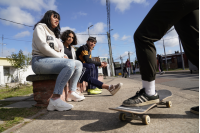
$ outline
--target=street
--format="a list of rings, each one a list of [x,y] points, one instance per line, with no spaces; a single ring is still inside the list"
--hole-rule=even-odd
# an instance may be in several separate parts
[[[172,92],[173,96],[167,99],[172,102],[172,107],[167,109],[165,105],[159,106],[150,110],[145,114],[149,115],[151,119],[150,125],[143,125],[141,121],[137,120],[128,120],[122,123],[119,119],[120,112],[109,110],[109,108],[116,107],[122,104],[123,101],[128,98],[133,96],[138,90],[142,88],[142,83],[139,74],[131,75],[131,78],[114,77],[108,77],[104,79],[104,83],[109,84],[115,84],[121,82],[123,83],[123,86],[116,95],[113,96],[106,90],[104,88],[102,94],[98,95],[87,95],[87,93],[84,93],[86,98],[83,102],[68,102],[74,105],[74,107],[71,111],[67,111],[61,112],[57,111],[49,112],[45,110],[44,114],[37,118],[32,119],[31,121],[26,124],[17,125],[18,128],[14,128],[6,131],[5,133],[11,132],[20,133],[24,133],[28,132],[32,133],[45,132],[74,132],[78,133],[83,132],[102,132],[111,133],[115,132],[118,133],[124,132],[129,133],[134,132],[139,133],[143,132],[154,133],[159,133],[163,132],[166,133],[177,132],[186,133],[190,132],[197,133],[199,132],[199,115],[194,114],[189,111],[191,107],[199,105],[199,90],[198,88],[199,84],[198,74],[182,74],[173,74],[157,75],[156,84],[156,89],[159,90],[164,89],[168,90]]]
[[[197,96],[199,95],[199,74],[182,73],[177,73],[175,74],[162,74],[164,75],[157,74],[156,77],[156,84],[160,84],[165,85],[171,87],[176,87],[176,88],[184,93],[185,93]],[[141,75],[139,74],[134,74],[133,76],[132,74],[130,78],[136,80],[141,80]]]

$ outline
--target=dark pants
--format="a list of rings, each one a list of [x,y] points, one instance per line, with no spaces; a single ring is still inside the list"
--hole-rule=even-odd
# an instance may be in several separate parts
[[[98,80],[98,71],[97,67],[93,64],[91,64],[83,63],[83,67],[86,69],[84,74],[83,75],[80,80],[80,82],[81,84],[83,80],[84,81],[88,82],[88,88],[86,89],[93,89],[97,88],[95,87],[102,88],[103,83],[102,82]]]
[[[169,29],[174,26],[180,38],[186,55],[189,60],[195,65],[199,68],[199,0],[158,0],[156,4],[152,8],[142,22],[136,31],[134,35],[134,39],[136,48],[136,52],[138,60],[140,66],[140,70],[142,78],[142,80],[149,81],[155,80],[156,72],[156,49],[154,43],[162,38]]]
[[[163,63],[159,62],[159,65],[161,72],[163,71],[162,64]]]

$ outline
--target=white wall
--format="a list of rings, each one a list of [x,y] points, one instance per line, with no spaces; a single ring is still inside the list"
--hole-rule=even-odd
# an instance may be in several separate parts
[[[32,70],[32,68],[30,64],[27,69],[25,69],[27,70],[23,72],[21,69],[20,73],[21,79],[21,83],[23,83],[27,82],[26,79],[26,78],[28,75],[32,75],[35,74]]]
[[[17,69],[13,67],[10,67],[10,74],[13,75],[13,78],[18,79],[19,79],[19,74],[20,76],[21,81],[19,82],[24,83],[26,82],[26,77],[29,75],[35,74],[34,73],[32,70],[31,64],[30,66],[29,64],[28,68],[24,69],[26,70],[24,72],[21,68],[17,73]],[[0,77],[1,83],[0,81],[1,85],[5,85],[5,83],[10,83],[12,82],[10,77],[9,80],[7,80],[8,76],[4,76],[3,67],[4,66],[0,66],[0,72],[1,76],[0,74],[1,78]]]
[[[3,66],[0,66],[0,78],[1,76],[0,81],[1,79],[0,84],[1,85],[5,84],[4,83],[4,79]]]

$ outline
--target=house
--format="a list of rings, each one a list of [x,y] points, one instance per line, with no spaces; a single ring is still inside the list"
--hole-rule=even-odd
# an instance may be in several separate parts
[[[26,81],[26,77],[31,74],[34,74],[34,72],[33,72],[30,64],[26,69],[22,70],[23,69],[18,70],[12,66],[10,62],[8,61],[6,57],[0,57],[0,85],[5,85],[7,83],[17,82],[20,81],[21,83],[25,83]]]
[[[183,68],[182,67],[182,60],[181,53],[178,52],[180,51],[175,51],[175,53],[171,54],[167,54],[166,56],[168,68],[171,69]],[[186,53],[182,52],[183,53],[183,57],[184,63],[185,68],[188,68],[189,67],[188,63],[188,59],[185,54]],[[166,65],[165,56],[165,55],[162,55],[163,65],[164,65],[163,68],[166,68],[165,65],[166,67],[165,63]]]

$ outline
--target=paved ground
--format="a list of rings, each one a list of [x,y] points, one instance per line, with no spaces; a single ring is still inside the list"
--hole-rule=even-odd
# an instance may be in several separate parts
[[[137,132],[160,133],[177,132],[186,133],[190,132],[195,133],[199,133],[199,116],[191,113],[189,111],[191,107],[199,105],[199,95],[195,95],[183,93],[180,88],[172,87],[160,84],[155,85],[157,90],[162,89],[166,89],[172,91],[173,96],[167,100],[171,100],[173,104],[172,108],[167,108],[164,106],[160,106],[151,110],[147,113],[151,118],[151,123],[148,125],[144,125],[139,121],[135,120],[123,122],[119,121],[119,112],[114,111],[107,109],[111,107],[116,107],[120,105],[122,101],[134,95],[137,90],[142,87],[141,81],[132,79],[117,77],[119,78],[108,78],[103,81],[108,84],[115,84],[119,82],[124,83],[123,87],[115,96],[111,96],[107,90],[103,90],[103,94],[93,96],[85,94],[86,99],[81,102],[69,102],[75,106],[72,111],[58,112],[59,111],[49,112],[45,111],[45,115],[39,118],[36,118],[30,122],[13,132],[22,133],[55,132],[78,132],[106,132],[110,133],[119,132],[125,132],[129,133],[133,132]],[[8,130],[4,132],[10,132],[14,130]]]

